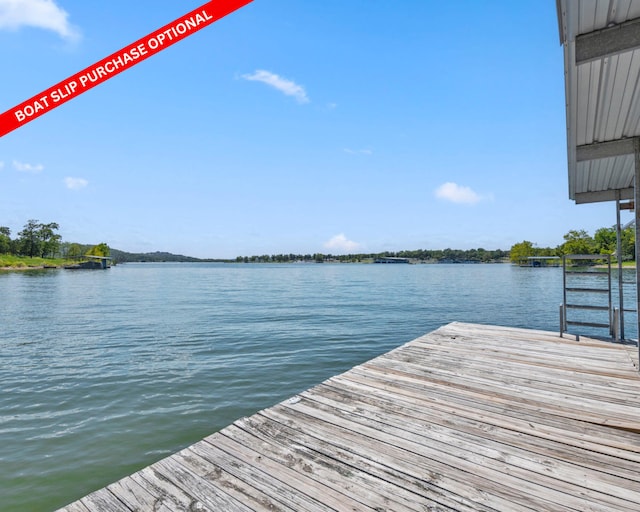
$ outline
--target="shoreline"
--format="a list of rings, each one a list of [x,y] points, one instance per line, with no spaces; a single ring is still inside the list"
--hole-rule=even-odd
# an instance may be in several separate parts
[[[55,270],[62,269],[62,266],[40,265],[34,266],[6,266],[0,267],[0,271],[18,271],[39,270]]]

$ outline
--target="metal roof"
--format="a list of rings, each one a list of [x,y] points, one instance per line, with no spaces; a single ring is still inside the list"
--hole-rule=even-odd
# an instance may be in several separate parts
[[[577,203],[584,203],[634,198],[635,155],[636,148],[640,149],[640,0],[556,0],[561,42],[564,48],[565,83],[567,126],[569,196]]]

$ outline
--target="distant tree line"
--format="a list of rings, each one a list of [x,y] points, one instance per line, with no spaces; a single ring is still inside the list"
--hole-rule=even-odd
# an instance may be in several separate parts
[[[568,254],[608,254],[615,255],[617,250],[617,241],[616,226],[605,228],[598,228],[592,237],[586,230],[571,230],[563,236],[564,242],[556,247],[536,247],[532,242],[525,240],[513,245],[509,252],[511,262],[520,263],[531,257],[560,256]],[[621,249],[623,261],[635,261],[635,226],[629,226],[621,231]]]
[[[498,249],[494,250],[487,250],[483,248],[464,250],[446,248],[442,250],[428,250],[420,249],[416,250],[388,251],[377,253],[364,253],[341,255],[336,255],[320,253],[308,254],[285,254],[242,256],[238,256],[235,261],[241,263],[277,263],[300,262],[325,262],[329,261],[350,262],[359,262],[375,260],[379,258],[392,257],[407,258],[415,261],[428,262],[453,262],[458,263],[463,262],[484,263],[499,262],[509,257],[508,251]]]
[[[555,247],[539,247],[527,240],[514,244],[508,252],[500,249],[488,250],[481,248],[464,250],[456,249],[428,250],[424,249],[338,255],[320,253],[237,256],[235,262],[254,263],[324,262],[332,261],[345,262],[361,262],[390,257],[406,258],[418,262],[484,263],[499,262],[508,259],[515,263],[526,261],[528,257],[561,256],[565,254],[616,254],[616,227],[612,227],[597,229],[592,237],[586,230],[571,230],[563,236],[565,242]],[[161,262],[168,261],[179,262],[234,261],[219,259],[202,259],[162,252],[144,253],[130,253],[109,248],[107,244],[90,245],[62,242],[58,232],[59,226],[56,222],[42,223],[31,218],[15,238],[11,238],[11,229],[0,225],[0,254],[7,254],[19,256],[49,258],[81,259],[87,255],[102,256],[111,256],[115,262]],[[632,226],[622,230],[622,260],[635,260],[635,227]]]
[[[586,230],[571,230],[563,236],[564,242],[555,247],[539,247],[527,240],[514,244],[508,252],[500,249],[488,250],[482,248],[465,250],[447,248],[442,250],[404,250],[396,252],[367,253],[336,255],[319,253],[309,254],[283,254],[244,256],[238,256],[235,261],[241,263],[325,262],[329,261],[348,262],[356,262],[369,261],[385,257],[395,257],[408,258],[416,262],[453,263],[469,262],[474,263],[495,263],[508,259],[515,263],[525,262],[529,257],[560,256],[567,254],[610,254],[615,255],[617,246],[616,226],[599,228],[592,237]],[[621,230],[622,261],[635,261],[635,227],[631,226]]]
[[[11,238],[11,229],[5,226],[0,226],[0,254],[7,254],[17,256],[48,258],[81,259],[87,255],[100,256],[109,256],[110,249],[106,243],[95,245],[87,245],[75,243],[62,242],[61,237],[58,233],[59,226],[56,222],[42,223],[32,218],[24,226],[22,230],[18,233],[16,238]]]
[[[61,241],[61,236],[57,233],[59,226],[56,222],[44,223],[32,219],[28,221],[16,237],[12,239],[10,227],[0,226],[0,253],[15,256],[47,258],[58,258],[74,260],[81,260],[88,256],[98,256],[111,257],[114,263],[135,262],[163,262],[167,261],[178,262],[223,261],[226,260],[206,260],[164,252],[142,253],[130,253],[110,248],[105,242],[96,245],[65,242]]]

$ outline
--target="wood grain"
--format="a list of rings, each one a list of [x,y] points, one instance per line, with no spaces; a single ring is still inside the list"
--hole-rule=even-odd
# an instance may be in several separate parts
[[[65,507],[63,512],[123,511],[310,511],[484,511],[640,511],[640,377],[637,370],[637,348],[584,337],[577,341],[550,332],[454,322],[328,380],[277,405],[240,420],[188,448]]]

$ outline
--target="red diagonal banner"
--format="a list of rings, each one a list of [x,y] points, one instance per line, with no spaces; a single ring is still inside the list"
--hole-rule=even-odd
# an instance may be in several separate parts
[[[254,0],[212,0],[181,17],[72,76],[0,115],[0,137],[5,135],[127,69],[133,66],[253,1]]]

